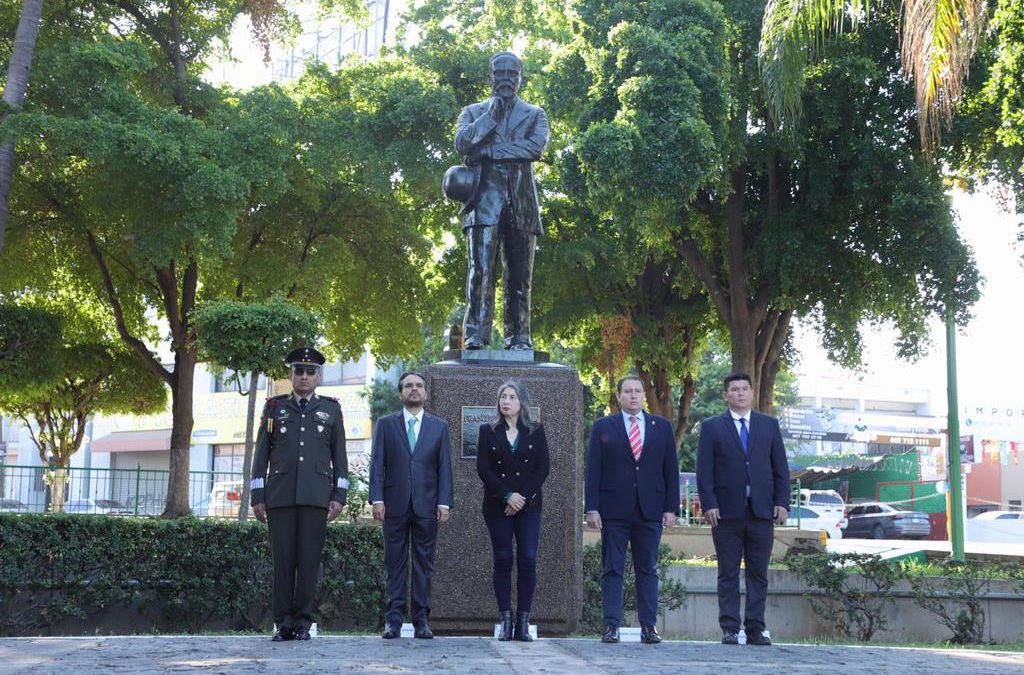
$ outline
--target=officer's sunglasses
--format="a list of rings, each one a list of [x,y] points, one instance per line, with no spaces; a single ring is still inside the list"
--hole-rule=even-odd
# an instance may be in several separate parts
[[[292,373],[299,376],[303,375],[307,375],[311,376],[316,375],[319,371],[319,367],[292,366]]]

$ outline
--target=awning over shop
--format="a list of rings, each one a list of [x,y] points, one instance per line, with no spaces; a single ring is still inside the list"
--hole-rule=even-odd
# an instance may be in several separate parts
[[[873,469],[884,460],[884,456],[857,456],[855,457],[831,458],[821,458],[820,461],[814,458],[806,458],[814,461],[814,465],[804,466],[795,462],[790,462],[790,481],[800,480],[803,485],[807,485],[826,480],[837,478],[857,471]]]
[[[163,430],[127,431],[113,432],[93,442],[91,448],[93,452],[105,453],[110,452],[170,451],[171,429]]]

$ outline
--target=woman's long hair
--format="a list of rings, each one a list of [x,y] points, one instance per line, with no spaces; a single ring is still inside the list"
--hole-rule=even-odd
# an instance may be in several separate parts
[[[528,392],[524,385],[515,380],[508,380],[500,385],[497,392],[496,418],[490,425],[494,431],[504,420],[500,407],[500,398],[503,392],[507,389],[512,389],[517,395],[521,405],[521,409],[519,413],[519,421],[531,432],[536,428],[537,423],[531,418],[529,398]]]

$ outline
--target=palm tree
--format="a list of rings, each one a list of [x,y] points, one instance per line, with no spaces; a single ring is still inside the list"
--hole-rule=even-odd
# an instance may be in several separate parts
[[[900,31],[903,70],[914,80],[922,145],[928,152],[937,145],[941,126],[950,121],[967,77],[968,66],[985,28],[988,14],[988,0],[901,0],[902,14]],[[781,129],[800,115],[800,98],[805,65],[816,58],[826,35],[857,26],[862,21],[870,20],[871,0],[768,0],[763,18],[759,57],[769,112]]]
[[[3,94],[3,109],[0,113],[1,121],[8,111],[20,109],[25,98],[37,36],[39,31],[42,13],[43,0],[24,0],[8,68],[6,83]],[[14,165],[15,142],[11,140],[0,143],[0,250],[2,252],[8,216],[10,194]]]

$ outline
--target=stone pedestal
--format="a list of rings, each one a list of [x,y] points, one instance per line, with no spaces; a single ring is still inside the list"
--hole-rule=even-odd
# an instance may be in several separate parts
[[[574,369],[559,365],[511,362],[506,365],[449,361],[431,365],[426,372],[429,412],[446,420],[451,430],[455,502],[450,521],[440,527],[435,561],[431,621],[434,631],[452,634],[492,634],[498,613],[492,585],[492,549],[481,511],[483,488],[476,471],[476,444],[479,424],[495,419],[498,386],[508,379],[516,379],[526,386],[535,418],[544,424],[550,450],[551,470],[543,488],[544,500],[538,562],[538,581],[531,618],[541,636],[566,635],[576,630],[582,605],[582,572],[583,388]],[[515,600],[515,573],[513,569],[513,604]]]

